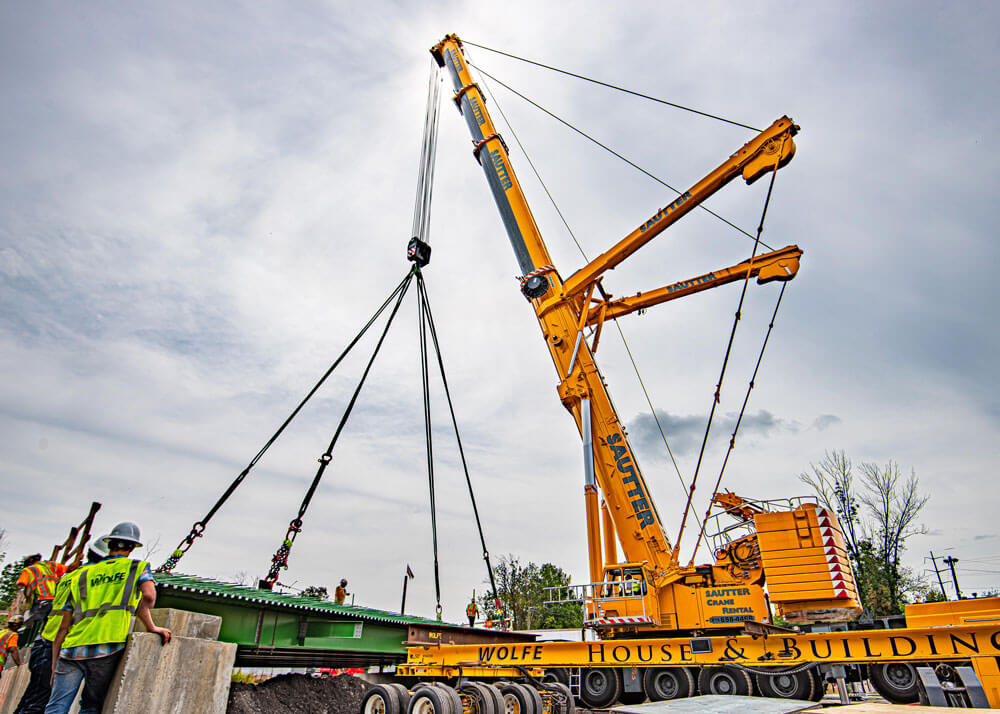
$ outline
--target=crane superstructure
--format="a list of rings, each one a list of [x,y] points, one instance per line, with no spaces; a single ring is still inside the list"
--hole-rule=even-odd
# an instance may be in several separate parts
[[[725,630],[749,621],[769,623],[760,550],[753,533],[743,537],[743,549],[723,548],[712,565],[680,565],[677,547],[670,542],[594,357],[606,321],[668,301],[737,281],[756,278],[758,283],[790,280],[796,276],[802,251],[795,245],[755,256],[750,260],[650,291],[612,300],[602,286],[602,277],[726,185],[741,176],[748,184],[786,165],[795,154],[794,137],[799,128],[788,116],[780,117],[695,184],[660,209],[606,251],[565,279],[556,269],[514,171],[505,143],[492,121],[482,92],[471,76],[459,38],[451,34],[431,50],[434,57],[453,79],[456,103],[472,135],[475,156],[483,168],[521,272],[522,291],[533,308],[559,378],[558,393],[565,408],[573,415],[583,441],[590,583],[569,596],[587,601],[588,622],[610,637],[640,630]],[[789,602],[809,603],[796,611],[822,613],[829,619],[843,619],[858,613],[854,582],[844,557],[839,591],[831,577],[823,543],[808,544],[824,551],[817,574],[821,588],[799,587]],[[818,535],[821,522],[840,533],[833,516],[797,503],[808,536]],[[625,561],[615,563],[616,538]],[[605,504],[603,540],[601,495]],[[588,327],[594,332],[590,341],[584,334]]]

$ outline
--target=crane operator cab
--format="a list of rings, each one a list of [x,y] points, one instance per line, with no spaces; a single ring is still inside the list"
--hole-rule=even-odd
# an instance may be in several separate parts
[[[613,564],[605,568],[603,582],[595,586],[592,606],[588,608],[589,624],[604,625],[631,623],[637,624],[653,622],[655,607],[641,564]]]

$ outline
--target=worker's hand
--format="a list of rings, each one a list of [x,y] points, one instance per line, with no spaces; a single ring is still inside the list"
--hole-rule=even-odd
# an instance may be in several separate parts
[[[161,638],[161,644],[164,645],[170,642],[172,638],[172,634],[170,630],[166,628],[160,627],[154,627],[152,632],[160,636]]]

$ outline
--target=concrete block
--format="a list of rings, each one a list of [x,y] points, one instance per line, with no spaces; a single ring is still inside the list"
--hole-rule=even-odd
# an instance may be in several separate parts
[[[30,677],[30,673],[27,664],[29,648],[23,648],[20,653],[23,664],[19,666],[14,666],[12,661],[8,658],[0,678],[0,714],[12,714],[16,707],[27,686]]]
[[[140,711],[146,714],[225,714],[237,645],[187,637],[175,636],[170,644],[162,645],[159,636],[144,632],[136,632],[131,635],[127,649],[104,706],[103,714],[133,714]]]
[[[211,640],[217,640],[221,628],[222,618],[218,616],[209,615],[171,608],[154,608],[150,613],[155,626],[169,628],[174,636]],[[146,628],[136,619],[134,630],[138,632],[146,632]]]

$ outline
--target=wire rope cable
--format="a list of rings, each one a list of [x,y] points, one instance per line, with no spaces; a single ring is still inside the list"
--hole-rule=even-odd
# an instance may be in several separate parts
[[[331,462],[334,449],[352,412],[373,365],[416,272],[415,268],[410,270],[398,293],[394,305],[371,356],[348,403],[327,449],[318,459],[320,465],[300,505],[297,515],[290,523],[284,539],[272,559],[272,563],[268,574],[259,584],[269,590],[276,581],[281,570],[287,568],[287,561],[290,550],[298,534],[302,529],[302,520],[325,472]]]
[[[443,80],[435,61],[431,57],[430,62],[431,67],[426,104],[419,166],[411,236],[419,239],[425,243],[429,243],[429,232],[430,212],[433,187],[440,107],[440,88]]]
[[[464,39],[461,44],[470,45],[529,64],[572,77],[634,96],[726,123],[759,132],[761,129],[739,122],[649,95],[595,79],[566,70],[472,42]]]
[[[681,195],[681,191],[667,182],[579,128],[508,85],[472,62],[467,60],[468,65],[473,67],[482,74],[562,124],[634,168],[643,174],[677,194]],[[759,238],[709,208],[702,202],[698,207],[750,239],[759,240]],[[772,251],[774,248],[761,240],[760,244]]]
[[[427,324],[436,355],[443,387],[447,401],[458,448],[481,544],[495,603],[499,606],[499,600],[494,573],[486,544],[484,532],[463,446],[446,374],[442,355],[426,287],[421,272],[417,274],[418,287],[418,298],[423,306],[423,310],[426,315]]]
[[[721,391],[733,345],[736,331],[741,318],[741,313],[758,248],[763,243],[760,239],[772,194],[782,150],[784,146],[784,136],[776,157],[763,207],[756,238],[749,261],[722,365],[699,454],[683,514],[677,540],[674,546],[674,557],[677,555],[688,514],[690,510],[697,482],[716,408],[720,401]]]
[[[755,385],[756,380],[769,339],[774,327],[776,316],[788,283],[784,282],[781,288],[751,378],[729,442],[728,448],[712,493],[717,492],[721,484],[725,470],[728,464],[729,458],[735,447],[736,437],[746,410],[751,393]],[[705,526],[710,515],[712,505],[710,501],[700,528],[692,555],[692,565],[696,553],[705,534]]]
[[[252,469],[281,435],[325,382],[392,302],[409,281],[411,276],[409,271],[406,275],[342,352],[294,409],[277,430],[265,443],[201,520],[195,522],[189,533],[156,572],[171,572],[183,556],[191,547],[197,538],[202,537],[206,526],[247,477]]]

